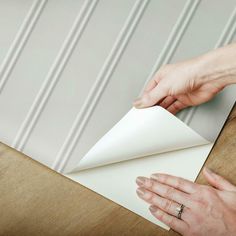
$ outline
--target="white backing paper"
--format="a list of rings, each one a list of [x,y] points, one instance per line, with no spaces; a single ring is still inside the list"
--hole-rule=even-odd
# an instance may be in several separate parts
[[[107,165],[100,167],[86,170],[69,174],[66,175],[66,176],[113,201],[141,216],[155,224],[156,224],[166,229],[170,229],[167,226],[153,217],[148,209],[149,205],[139,198],[136,193],[137,186],[135,180],[137,176],[144,176],[148,177],[153,173],[167,173],[172,175],[179,176],[194,181],[206,159],[207,156],[213,145],[213,144],[206,145],[170,152],[160,154],[142,158],[135,159],[128,161]]]
[[[209,142],[202,137],[173,115],[163,108],[159,106],[156,106],[144,109],[140,109],[132,108],[113,128],[98,141],[82,159],[74,171],[91,168],[132,159],[166,152],[207,144]]]
[[[66,176],[104,196],[160,226],[169,229],[168,227],[153,217],[148,210],[148,205],[137,197],[136,190],[137,186],[135,180],[137,176],[149,176],[153,173],[161,172],[183,177],[188,179],[194,181],[204,162],[212,146],[212,144],[193,130],[180,120],[166,110],[159,106],[156,106],[144,109],[139,109],[133,108],[108,132],[98,141],[80,161],[74,170],[66,174]]]

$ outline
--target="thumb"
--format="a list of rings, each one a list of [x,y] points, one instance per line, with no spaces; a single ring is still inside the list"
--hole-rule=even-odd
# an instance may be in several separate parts
[[[209,169],[205,167],[203,171],[203,173],[205,177],[209,184],[210,184],[214,187],[220,190],[232,191],[236,191],[236,187],[224,178],[221,176],[215,173]]]
[[[167,93],[157,85],[157,86],[153,88],[153,89],[149,91],[145,91],[141,97],[135,100],[136,101],[132,104],[137,108],[144,108],[152,106],[156,104],[161,101],[161,100],[167,96]]]

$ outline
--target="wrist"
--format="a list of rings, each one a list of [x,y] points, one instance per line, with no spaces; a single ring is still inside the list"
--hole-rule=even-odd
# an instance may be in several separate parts
[[[223,88],[231,84],[236,83],[236,44],[232,44],[222,48],[216,49],[195,59],[196,63],[195,64],[197,68],[198,74],[197,76],[200,83],[200,84],[209,83],[214,83],[219,87]]]

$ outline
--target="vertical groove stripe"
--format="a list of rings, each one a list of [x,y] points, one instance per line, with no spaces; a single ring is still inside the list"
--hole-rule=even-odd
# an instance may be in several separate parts
[[[17,34],[2,63],[0,69],[0,93],[1,93],[14,67],[29,37],[36,23],[40,16],[43,9],[46,4],[47,0],[35,0],[31,7],[22,24]]]
[[[12,146],[18,150],[22,151],[34,127],[38,120],[38,119],[42,112],[59,79],[61,74],[71,55],[86,26],[98,1],[99,0],[88,0],[85,1],[74,22],[72,27],[61,48],[45,79],[24,120],[20,127],[14,140]]]
[[[52,168],[56,170],[61,172],[64,168],[68,161],[83,131],[105,88],[108,83],[110,78],[124,51],[135,29],[145,10],[149,0],[137,0],[134,5],[127,19],[116,40],[111,50],[100,71],[83,105],[76,118],[64,143],[58,153],[56,159]]]
[[[236,31],[236,7],[230,16],[221,34],[219,39],[214,48],[217,48],[225,45],[231,42]],[[194,106],[196,107],[191,107],[183,119],[184,122],[189,126],[198,108],[198,106]]]
[[[143,91],[146,85],[154,75],[157,70],[163,65],[168,63],[171,59],[178,45],[188,26],[192,18],[196,11],[199,4],[200,0],[188,0],[185,5],[181,13],[168,38],[166,43],[163,48],[152,69],[151,72],[148,77],[142,91]]]

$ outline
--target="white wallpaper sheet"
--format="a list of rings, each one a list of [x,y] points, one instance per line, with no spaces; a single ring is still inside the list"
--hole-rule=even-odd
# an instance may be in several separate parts
[[[164,172],[195,180],[236,99],[236,86],[228,87],[212,101],[196,108],[186,109],[175,117],[159,107],[138,111],[131,109],[132,101],[139,95],[145,84],[162,64],[171,63],[198,55],[214,48],[222,46],[235,40],[236,24],[236,0],[221,1],[195,0],[76,0],[7,0],[0,0],[0,92],[0,140],[42,163],[157,224],[168,229],[148,213],[148,206],[137,197],[135,191],[135,178],[140,175],[148,176],[156,172]],[[122,122],[112,128],[123,117]],[[155,125],[155,129],[150,129],[151,124]]]

